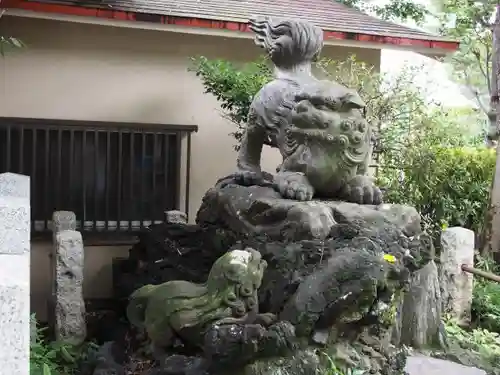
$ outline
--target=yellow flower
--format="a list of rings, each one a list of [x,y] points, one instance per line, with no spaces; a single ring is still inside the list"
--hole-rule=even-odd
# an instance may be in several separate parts
[[[383,259],[387,261],[387,262],[394,263],[396,262],[396,260],[395,256],[394,256],[390,254],[384,254],[383,257]]]

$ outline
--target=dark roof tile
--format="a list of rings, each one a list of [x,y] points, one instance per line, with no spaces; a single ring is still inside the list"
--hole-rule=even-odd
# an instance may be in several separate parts
[[[268,16],[274,18],[285,17],[309,21],[328,31],[335,31],[418,39],[438,41],[451,41],[451,40],[419,30],[403,26],[376,18],[344,5],[334,0],[194,0],[82,0],[78,1],[70,0],[36,0],[37,2],[74,5],[151,14],[182,17],[207,19],[223,21],[248,22],[248,19],[257,16]]]

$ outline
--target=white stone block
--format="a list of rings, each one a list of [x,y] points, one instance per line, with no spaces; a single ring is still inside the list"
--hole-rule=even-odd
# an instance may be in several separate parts
[[[0,174],[0,254],[22,254],[30,251],[30,184],[29,177],[10,173]]]
[[[470,266],[474,266],[474,248],[475,236],[473,231],[459,227],[453,227],[443,231],[441,235],[441,273],[440,277],[443,305],[443,311],[449,314],[460,322],[466,324],[470,319],[473,290],[473,275],[462,271],[462,263]]]
[[[0,335],[1,339],[0,348],[0,375],[29,375],[30,344],[30,322],[29,285],[0,285]],[[24,257],[22,256],[10,256],[13,257]]]
[[[30,201],[30,177],[9,173],[0,174],[0,338],[0,375],[29,375],[30,341]]]
[[[23,254],[14,256],[10,254],[0,254],[0,285],[22,285],[28,287],[30,286],[30,253],[25,253]]]
[[[0,176],[0,197],[4,197],[23,198],[29,201],[30,197],[30,180],[29,176],[11,173],[2,173]]]
[[[11,197],[7,197],[7,198],[0,196],[0,254],[18,254],[29,253],[30,249],[30,211],[29,200],[23,198]]]

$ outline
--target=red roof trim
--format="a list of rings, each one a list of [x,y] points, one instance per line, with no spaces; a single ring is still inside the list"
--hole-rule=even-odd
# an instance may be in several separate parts
[[[246,23],[226,21],[219,21],[197,18],[188,18],[173,16],[168,16],[115,10],[99,9],[86,7],[43,3],[21,0],[5,0],[3,7],[7,8],[27,10],[38,12],[52,13],[77,16],[94,17],[108,19],[132,21],[142,21],[155,23],[212,29],[218,29],[245,32],[250,32],[249,25]],[[454,51],[458,49],[460,43],[451,41],[438,41],[418,39],[402,37],[395,37],[334,31],[328,31],[324,30],[324,36],[325,40],[352,40],[361,42],[390,45],[427,48],[431,49],[436,48]]]

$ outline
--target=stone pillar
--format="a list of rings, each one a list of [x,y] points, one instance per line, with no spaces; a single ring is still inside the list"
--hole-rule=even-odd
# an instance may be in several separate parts
[[[78,345],[84,342],[86,336],[85,307],[83,293],[84,248],[81,233],[76,230],[76,217],[73,212],[59,211],[53,213],[53,250],[51,255],[52,273],[52,290],[50,315],[56,340],[70,344]]]
[[[181,211],[176,210],[173,210],[169,211],[165,211],[165,221],[166,223],[175,224],[187,224],[187,217],[186,213]]]
[[[473,231],[460,227],[453,227],[443,231],[441,237],[441,255],[440,259],[441,265],[441,286],[444,312],[449,314],[463,324],[469,323],[470,319],[473,290],[473,275],[465,272],[461,270],[462,263],[470,266],[474,266],[474,248],[475,236]]]
[[[412,276],[409,289],[404,295],[402,303],[399,307],[397,322],[396,326],[398,331],[393,337],[394,344],[404,344],[416,348],[424,348],[430,346],[445,346],[445,339],[442,324],[442,306],[438,270],[437,266],[432,259],[428,264],[421,269],[415,272]]]
[[[30,341],[30,178],[26,176],[10,173],[2,173],[0,177],[0,338],[0,375],[29,375]]]
[[[55,239],[55,234],[62,231],[66,230],[75,231],[76,229],[76,216],[74,212],[68,211],[58,211],[53,213],[52,222],[52,226],[54,237]]]

